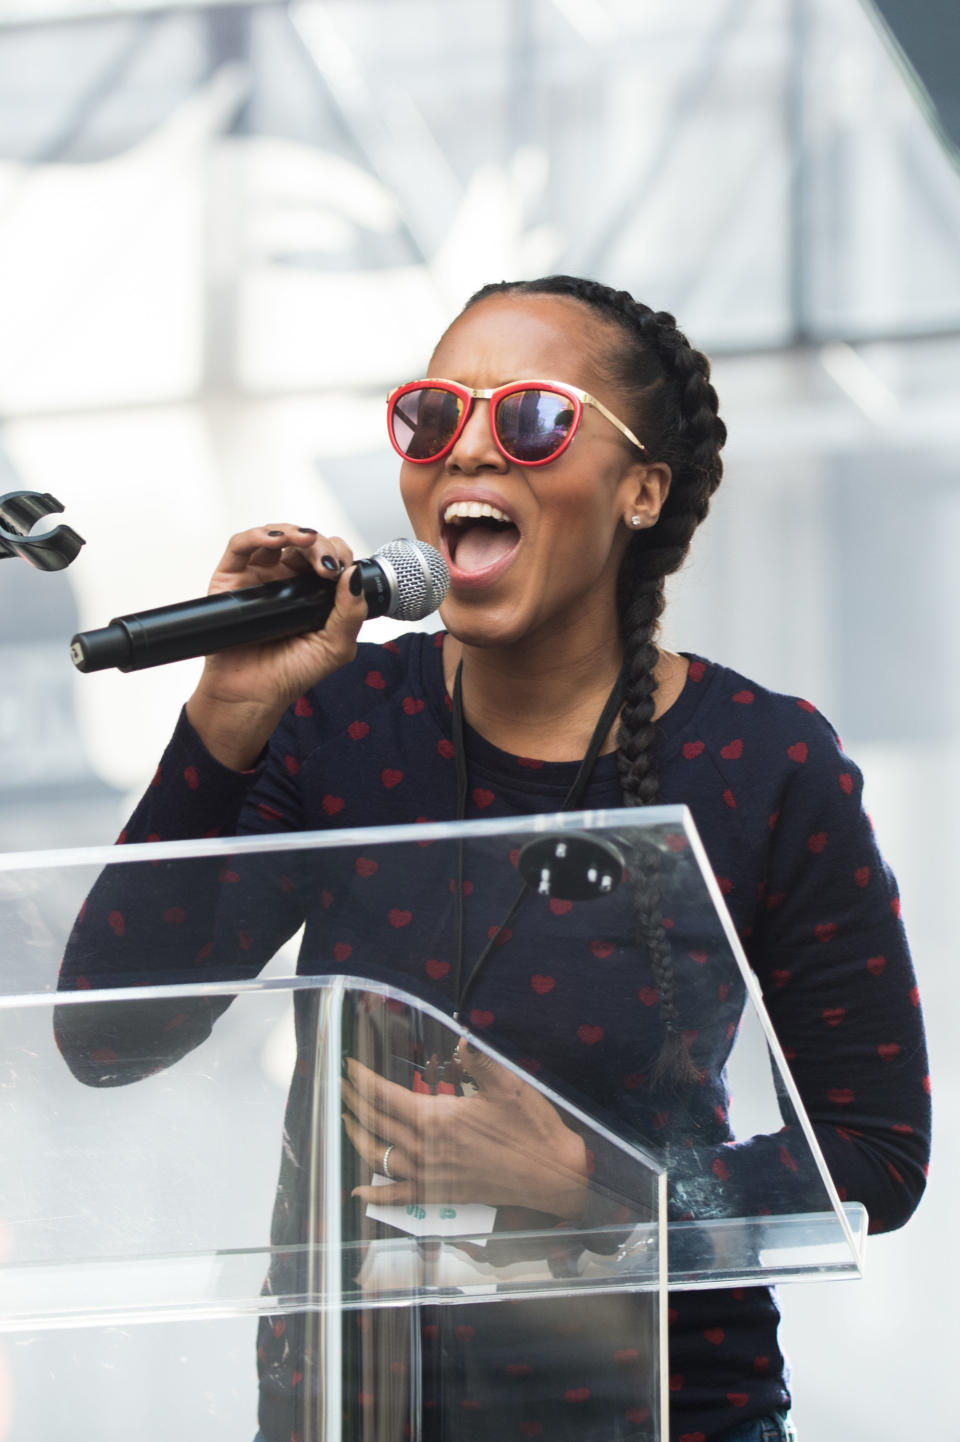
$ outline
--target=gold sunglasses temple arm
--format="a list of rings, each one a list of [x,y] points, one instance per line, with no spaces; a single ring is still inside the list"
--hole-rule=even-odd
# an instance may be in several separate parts
[[[633,432],[605,407],[600,401],[584,392],[581,396],[582,400],[594,407],[609,421],[635,446],[646,455],[648,448],[635,436]]]

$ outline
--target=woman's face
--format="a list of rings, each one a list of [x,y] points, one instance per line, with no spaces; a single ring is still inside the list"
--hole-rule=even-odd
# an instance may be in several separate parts
[[[489,401],[475,401],[465,428],[449,454],[430,464],[402,463],[400,481],[403,500],[417,537],[440,549],[451,571],[451,588],[441,612],[447,630],[467,645],[508,646],[538,642],[569,645],[579,637],[588,648],[616,636],[615,587],[620,563],[634,527],[630,519],[638,514],[645,526],[655,523],[670,481],[666,467],[641,464],[634,449],[596,409],[587,405],[573,441],[558,459],[539,467],[524,467],[506,459],[495,445],[489,425]],[[586,306],[568,297],[510,294],[492,297],[475,305],[452,324],[434,353],[427,373],[482,390],[522,379],[556,379],[587,391],[627,423],[627,397],[605,378],[597,359],[617,343],[617,327],[594,317]],[[506,525],[459,518],[450,508],[470,502],[490,505],[510,522]]]

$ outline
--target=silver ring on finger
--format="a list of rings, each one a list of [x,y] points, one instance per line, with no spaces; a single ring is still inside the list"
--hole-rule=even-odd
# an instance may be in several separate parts
[[[390,1181],[395,1181],[397,1180],[391,1172],[389,1166],[389,1159],[391,1152],[395,1149],[393,1144],[388,1144],[385,1148],[382,1156],[380,1168],[380,1173]]]

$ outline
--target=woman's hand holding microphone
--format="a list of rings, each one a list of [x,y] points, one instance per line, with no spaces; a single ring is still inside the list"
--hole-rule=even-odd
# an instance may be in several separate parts
[[[239,646],[208,656],[199,682],[187,705],[188,718],[209,752],[224,765],[240,771],[252,767],[287,707],[308,689],[354,659],[359,630],[368,613],[363,594],[354,595],[350,588],[352,551],[340,537],[326,537],[309,528],[277,523],[244,531],[232,537],[210,582],[210,595],[296,577],[312,569],[327,579],[338,578],[333,609],[322,629],[271,642]]]

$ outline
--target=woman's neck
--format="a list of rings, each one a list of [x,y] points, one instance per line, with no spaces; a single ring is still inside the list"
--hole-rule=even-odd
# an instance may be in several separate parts
[[[465,720],[490,743],[507,752],[546,761],[580,761],[622,665],[622,648],[618,638],[580,653],[557,655],[467,646],[448,635],[444,639],[443,662],[447,692],[452,694],[457,666],[463,662],[462,687]],[[658,717],[678,698],[689,666],[684,657],[660,650],[655,675],[657,685],[654,717]],[[615,749],[618,720],[603,743],[602,754]]]

